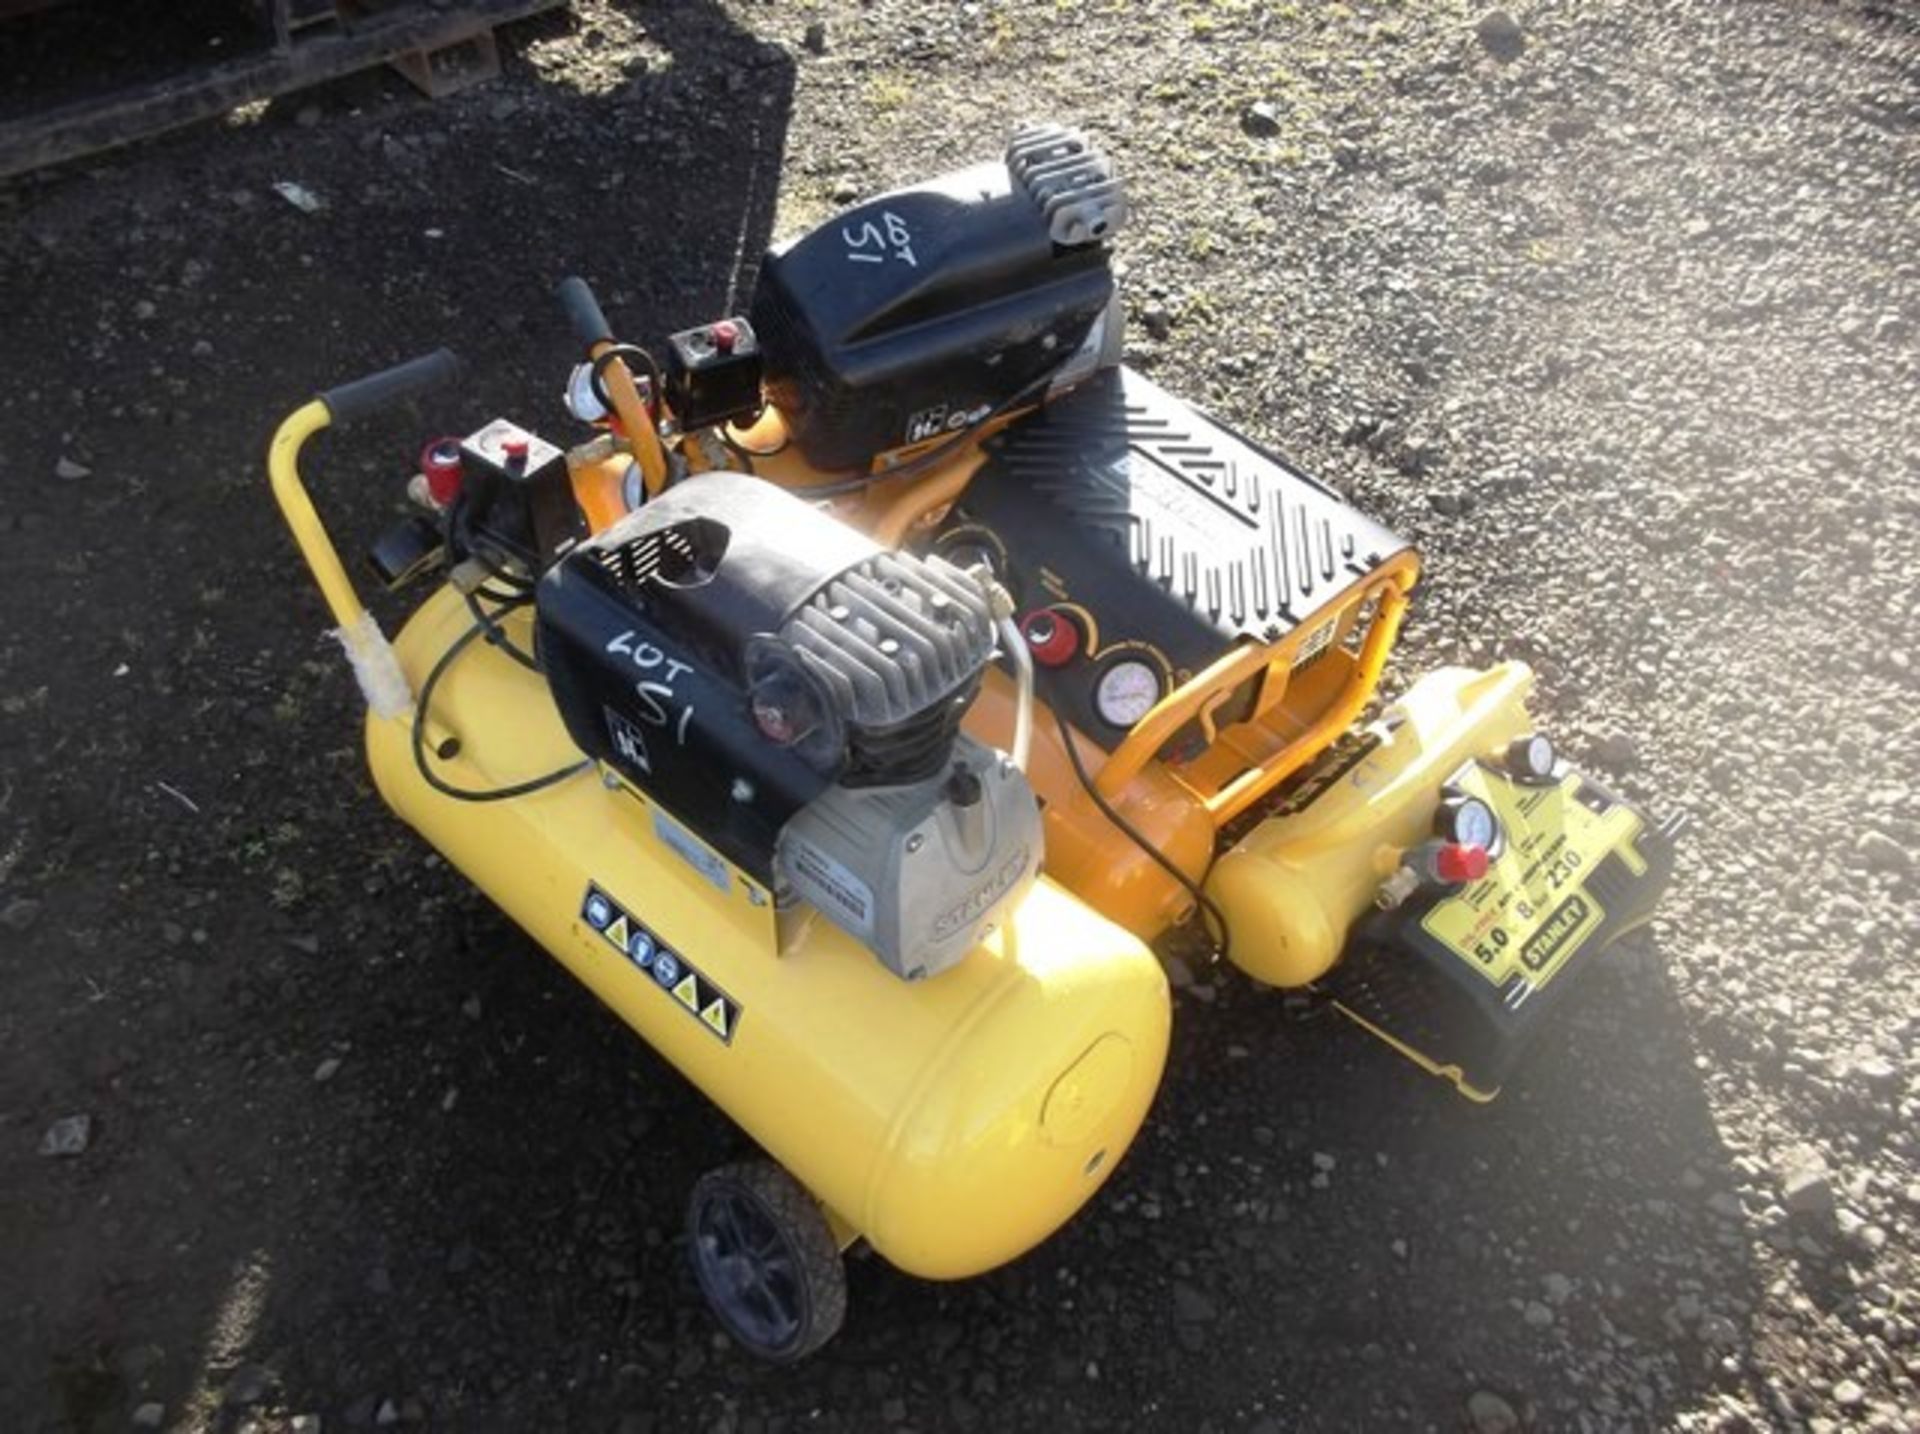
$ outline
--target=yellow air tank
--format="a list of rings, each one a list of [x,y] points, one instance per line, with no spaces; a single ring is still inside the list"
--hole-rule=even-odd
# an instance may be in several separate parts
[[[1508,661],[1483,672],[1457,668],[1439,669],[1422,677],[1374,723],[1331,746],[1277,804],[1277,810],[1217,860],[1205,886],[1233,932],[1229,955],[1236,965],[1269,984],[1293,988],[1324,976],[1340,957],[1350,927],[1371,905],[1382,881],[1396,868],[1402,851],[1428,836],[1442,784],[1462,763],[1500,750],[1529,727],[1524,701],[1533,681],[1526,665]]]
[[[368,716],[366,732],[370,765],[386,802],[776,1158],[838,1218],[900,1269],[928,1278],[978,1274],[1028,1250],[1065,1222],[1099,1188],[1135,1135],[1163,1074],[1171,1009],[1161,967],[1141,942],[1044,877],[990,939],[953,969],[923,982],[905,983],[828,920],[776,915],[766,892],[716,856],[644,795],[593,770],[518,799],[474,804],[444,796],[423,780],[411,749],[411,717]],[[433,694],[428,742],[458,754],[431,762],[437,777],[467,789],[495,788],[578,761],[541,677],[478,641],[448,665]],[[405,626],[393,646],[415,694],[438,659],[471,625],[460,598],[443,588]],[[643,931],[653,958],[644,968],[632,956]]]

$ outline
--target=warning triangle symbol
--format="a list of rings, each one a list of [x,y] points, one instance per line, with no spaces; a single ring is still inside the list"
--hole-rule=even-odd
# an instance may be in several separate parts
[[[717,998],[699,1013],[702,1020],[724,1039],[729,1036],[729,1012],[724,998]]]
[[[699,1012],[698,977],[690,972],[673,989],[674,996],[691,1011]]]
[[[621,915],[608,925],[603,934],[612,945],[624,953],[626,949],[628,938],[628,924],[625,916]]]

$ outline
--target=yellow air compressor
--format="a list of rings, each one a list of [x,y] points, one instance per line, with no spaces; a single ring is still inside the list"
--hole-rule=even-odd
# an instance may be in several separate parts
[[[689,1197],[688,1249],[703,1295],[734,1338],[769,1359],[799,1359],[832,1336],[846,1313],[841,1253],[858,1238],[909,1274],[963,1278],[1017,1257],[1069,1219],[1112,1172],[1144,1120],[1167,1059],[1170,995],[1152,944],[1184,924],[1263,982],[1320,988],[1358,1024],[1476,1099],[1488,1099],[1595,954],[1648,916],[1671,871],[1673,834],[1562,760],[1526,720],[1524,666],[1432,672],[1364,722],[1419,568],[1410,547],[1295,466],[1187,406],[1118,362],[1121,311],[1109,259],[1127,204],[1109,163],[1078,133],[1046,125],[1018,133],[1003,159],[873,199],[766,256],[750,310],[667,337],[664,362],[615,336],[582,280],[559,290],[583,353],[565,392],[585,439],[566,449],[503,417],[426,445],[409,489],[418,510],[374,544],[371,566],[389,589],[434,585],[391,643],[362,604],[305,491],[297,457],[313,432],[452,383],[459,367],[447,351],[326,392],[283,422],[268,457],[271,481],[366,696],[368,761],[386,802],[740,1125],[768,1155],[705,1175]]]

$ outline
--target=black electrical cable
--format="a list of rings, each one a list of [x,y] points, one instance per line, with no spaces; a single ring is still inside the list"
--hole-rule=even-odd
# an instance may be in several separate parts
[[[454,660],[486,630],[482,624],[476,623],[452,643],[436,661],[422,686],[416,706],[411,733],[412,755],[419,774],[432,789],[451,798],[472,802],[488,802],[515,798],[545,789],[588,769],[593,763],[588,759],[527,780],[492,789],[472,789],[455,787],[430,769],[425,736],[425,720],[437,685]]]
[[[593,360],[590,372],[590,387],[594,396],[608,413],[615,412],[615,406],[604,384],[604,371],[615,361],[637,360],[646,367],[649,386],[646,402],[650,418],[658,422],[664,385],[662,372],[657,362],[647,350],[631,343],[613,343]]]
[[[733,436],[731,429],[736,426],[729,422],[720,425],[716,430],[722,443],[732,452],[747,460],[769,458],[779,455],[792,446],[792,434],[784,431],[778,444],[770,448],[760,449],[749,447]],[[749,421],[749,427],[758,422],[765,412],[764,408]]]
[[[1140,832],[1113,808],[1101,794],[1087,772],[1077,751],[1071,730],[1057,705],[1049,703],[1070,765],[1083,788],[1102,814],[1143,852],[1178,882],[1191,896],[1219,934],[1214,938],[1220,955],[1225,956],[1230,946],[1230,931],[1224,915],[1203,888],[1149,842]]]
[[[488,612],[481,604],[475,593],[465,592],[462,596],[477,625],[484,629],[488,643],[499,649],[524,668],[537,673],[543,670],[536,657],[519,647],[499,624],[497,620],[500,613],[528,605],[531,598],[519,598],[506,602],[493,612]]]

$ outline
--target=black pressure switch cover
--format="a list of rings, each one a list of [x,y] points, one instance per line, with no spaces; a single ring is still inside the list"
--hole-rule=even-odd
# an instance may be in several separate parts
[[[584,534],[562,450],[504,418],[497,418],[461,442],[463,482],[472,527],[492,538],[537,571],[544,571],[564,549]]]
[[[758,340],[748,320],[736,316],[671,335],[664,379],[666,399],[683,429],[690,430],[726,420],[751,416],[762,407],[762,358]]]

